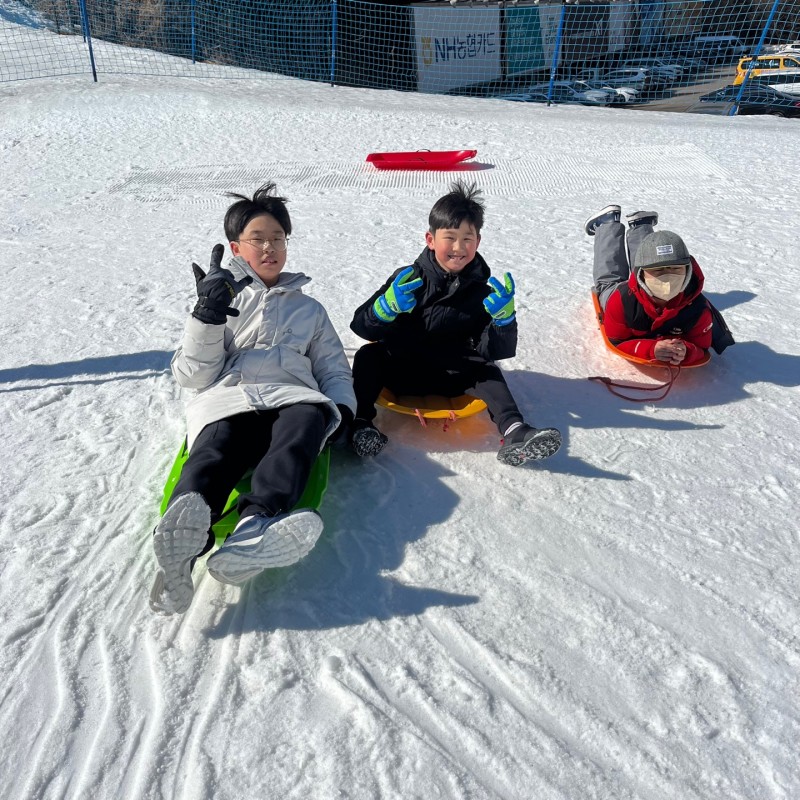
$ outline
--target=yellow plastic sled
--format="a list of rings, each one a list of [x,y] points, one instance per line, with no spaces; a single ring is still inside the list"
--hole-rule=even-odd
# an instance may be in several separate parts
[[[377,404],[392,411],[417,417],[422,425],[426,425],[426,420],[431,419],[451,421],[476,414],[486,409],[486,404],[481,400],[469,395],[462,395],[452,398],[439,395],[427,395],[423,396],[409,395],[396,395],[388,389],[384,388],[378,398]]]

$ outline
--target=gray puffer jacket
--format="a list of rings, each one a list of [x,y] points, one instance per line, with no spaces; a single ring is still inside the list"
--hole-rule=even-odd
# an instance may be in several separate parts
[[[197,392],[187,405],[187,433],[189,449],[200,431],[209,423],[247,411],[278,408],[299,403],[325,404],[331,412],[326,437],[335,430],[342,418],[335,404],[342,404],[356,411],[351,370],[340,340],[323,306],[300,290],[311,279],[302,273],[281,273],[275,286],[268,288],[241,257],[235,257],[226,265],[236,278],[253,277],[253,282],[235,297],[231,304],[240,311],[239,317],[228,317],[226,325],[208,325],[190,316],[186,324],[182,344],[171,361],[172,372],[180,386]]]

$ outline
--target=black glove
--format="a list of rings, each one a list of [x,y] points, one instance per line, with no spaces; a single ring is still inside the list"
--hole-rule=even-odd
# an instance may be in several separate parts
[[[252,282],[252,277],[246,276],[238,282],[229,270],[220,268],[224,247],[221,243],[213,247],[210,263],[210,268],[207,274],[196,264],[192,264],[199,298],[191,315],[204,323],[215,325],[225,324],[228,316],[239,316],[239,311],[229,305],[236,295]]]
[[[329,438],[327,444],[333,445],[345,442],[350,428],[354,419],[354,415],[348,406],[341,404],[337,404],[337,408],[341,415],[341,422]]]

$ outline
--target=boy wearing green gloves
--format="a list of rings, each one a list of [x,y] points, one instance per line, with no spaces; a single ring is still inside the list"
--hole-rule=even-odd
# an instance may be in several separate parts
[[[458,396],[466,393],[483,400],[502,437],[497,459],[512,466],[552,456],[561,446],[561,434],[554,428],[536,429],[525,423],[496,360],[515,356],[518,332],[514,304],[514,282],[510,273],[505,274],[502,282],[490,275],[489,267],[478,252],[485,208],[476,185],[455,181],[450,192],[439,199],[431,209],[425,248],[414,264],[398,270],[355,312],[350,329],[371,343],[362,346],[354,357],[353,376],[358,411],[350,432],[350,444],[359,457],[378,455],[389,439],[373,425],[376,399],[384,387],[397,394]]]

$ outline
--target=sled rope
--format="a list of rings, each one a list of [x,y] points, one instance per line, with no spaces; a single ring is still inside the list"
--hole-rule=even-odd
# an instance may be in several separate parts
[[[587,379],[603,383],[612,394],[623,399],[634,402],[654,402],[662,400],[668,395],[681,370],[680,366],[665,365],[665,369],[669,370],[670,378],[665,383],[653,385],[620,383],[614,381],[610,378],[602,376],[592,376]],[[663,392],[658,396],[652,396],[638,397],[625,394],[617,389],[632,390],[636,392]]]
[[[453,422],[458,418],[454,410],[448,410],[448,416],[443,423],[443,431],[446,432],[449,427],[449,422]],[[422,409],[415,408],[414,413],[420,423],[423,427],[427,427],[427,420]]]

